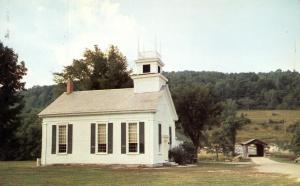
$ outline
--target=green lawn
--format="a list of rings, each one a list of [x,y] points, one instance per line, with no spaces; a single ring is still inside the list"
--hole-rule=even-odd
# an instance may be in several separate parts
[[[293,180],[278,174],[270,174],[258,173],[252,165],[232,165],[216,163],[218,164],[208,163],[210,164],[200,163],[197,167],[179,168],[175,168],[145,169],[139,168],[121,169],[103,168],[92,166],[61,166],[35,167],[35,162],[0,162],[0,185],[146,185],[220,185],[224,186],[247,185],[260,185],[264,186],[268,185],[297,185]]]

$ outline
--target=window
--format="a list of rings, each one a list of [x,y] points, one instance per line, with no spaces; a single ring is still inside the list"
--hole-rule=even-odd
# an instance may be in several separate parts
[[[162,72],[161,71],[161,69],[159,65],[158,67],[158,73]]]
[[[150,71],[150,64],[146,64],[148,65],[143,65],[143,73],[149,73]]]
[[[98,124],[97,137],[98,140],[97,141],[98,153],[106,153],[107,151],[107,135],[106,124]]]
[[[58,130],[58,153],[66,153],[67,151],[67,125],[59,125]]]
[[[138,129],[137,123],[128,123],[128,151],[129,153],[138,152],[138,132],[137,127]]]

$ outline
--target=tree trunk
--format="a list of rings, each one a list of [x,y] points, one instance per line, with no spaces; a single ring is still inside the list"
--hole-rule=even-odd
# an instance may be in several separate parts
[[[218,151],[218,147],[216,147],[216,160],[219,161]]]
[[[232,149],[232,157],[236,156],[235,155],[235,150],[236,136],[236,132],[234,132],[234,134],[232,138],[232,142],[233,142],[232,147],[231,151]]]
[[[199,145],[197,145],[195,146],[194,157],[194,161],[193,159],[194,163],[196,163],[198,162],[198,153],[200,150],[200,149]]]

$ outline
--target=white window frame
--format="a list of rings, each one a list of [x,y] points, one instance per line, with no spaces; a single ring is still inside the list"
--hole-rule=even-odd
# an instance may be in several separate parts
[[[140,147],[139,132],[139,121],[128,121],[126,124],[126,154],[140,154],[140,151],[139,147],[140,149],[139,145]],[[129,152],[129,123],[136,123],[137,125],[137,152]]]
[[[64,123],[60,124],[57,124],[57,128],[56,143],[56,154],[64,155],[68,154],[68,123]],[[59,152],[59,126],[66,126],[66,152]]]
[[[102,155],[108,154],[108,122],[96,122],[96,129],[95,131],[96,135],[95,133],[96,137],[96,144],[95,142],[96,147],[95,150],[97,151],[94,153],[99,154],[104,154]],[[98,152],[98,125],[100,124],[105,124],[106,128],[106,152]]]

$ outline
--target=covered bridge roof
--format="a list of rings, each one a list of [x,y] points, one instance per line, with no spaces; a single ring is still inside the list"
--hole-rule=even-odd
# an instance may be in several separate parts
[[[243,145],[247,145],[256,144],[260,144],[265,146],[268,145],[268,144],[258,139],[251,139],[246,141],[245,141],[240,144]]]

